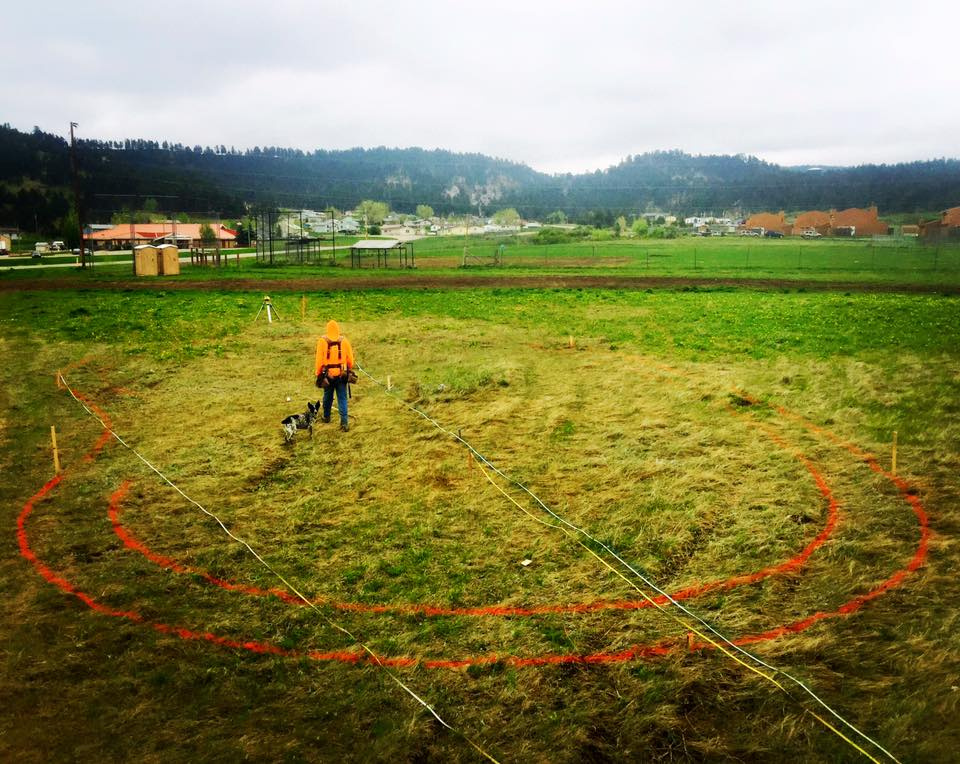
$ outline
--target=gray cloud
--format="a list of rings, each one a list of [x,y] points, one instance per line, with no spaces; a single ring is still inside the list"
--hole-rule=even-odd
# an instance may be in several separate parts
[[[958,155],[960,107],[955,94],[954,32],[960,25],[960,5],[950,1],[809,3],[781,8],[767,2],[657,4],[604,0],[588,5],[494,0],[474,5],[426,0],[419,2],[187,2],[177,0],[163,4],[92,2],[77,7],[42,1],[6,10],[9,50],[0,63],[0,101],[10,124],[64,133],[70,120],[81,123],[80,134],[104,138],[140,137],[204,144],[297,146],[305,149],[379,145],[439,147],[502,156],[550,171],[592,170],[646,150],[678,148],[695,153],[750,153],[781,163],[855,164]]]

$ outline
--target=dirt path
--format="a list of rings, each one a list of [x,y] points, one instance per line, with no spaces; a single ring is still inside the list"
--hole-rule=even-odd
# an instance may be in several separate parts
[[[93,280],[82,278],[0,280],[0,292],[20,291],[93,290],[165,290],[281,292],[354,291],[381,289],[461,289],[484,288],[560,289],[588,288],[634,290],[647,289],[711,289],[720,288],[783,289],[787,288],[814,291],[828,291],[960,294],[960,285],[913,284],[777,279],[603,276],[592,275],[492,276],[425,276],[411,274],[392,277],[365,277],[270,279],[229,278],[205,280],[157,280],[137,279]]]

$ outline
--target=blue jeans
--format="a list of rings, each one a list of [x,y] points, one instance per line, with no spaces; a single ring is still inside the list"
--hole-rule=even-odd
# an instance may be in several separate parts
[[[348,425],[348,386],[345,380],[335,382],[331,380],[331,385],[323,391],[322,407],[323,413],[323,417],[326,419],[330,417],[334,392],[336,390],[337,404],[341,425]]]

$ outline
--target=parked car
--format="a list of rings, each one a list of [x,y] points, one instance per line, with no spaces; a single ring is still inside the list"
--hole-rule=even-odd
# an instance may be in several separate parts
[[[810,228],[811,229],[805,229],[801,234],[802,238],[808,239],[812,239],[821,238],[823,235],[814,229]]]
[[[33,251],[31,254],[31,258],[34,259],[40,259],[43,257],[42,256],[41,252],[37,251]]]
[[[764,236],[768,238],[783,238],[784,234],[782,232],[774,230],[765,230]]]
[[[62,241],[53,241],[51,245],[51,251],[61,251],[65,249],[65,243]]]

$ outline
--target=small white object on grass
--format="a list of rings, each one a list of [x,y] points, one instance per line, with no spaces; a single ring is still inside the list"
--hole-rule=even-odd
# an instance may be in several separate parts
[[[532,560],[530,559],[525,559],[520,562],[520,566],[521,565],[525,567],[529,566],[532,562]]]
[[[291,402],[291,397],[289,396],[286,397],[286,402]]]

